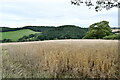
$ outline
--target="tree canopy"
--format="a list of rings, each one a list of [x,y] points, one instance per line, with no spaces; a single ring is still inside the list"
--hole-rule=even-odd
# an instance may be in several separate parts
[[[96,4],[93,4],[92,0],[85,0],[87,1],[81,0],[71,0],[71,4],[73,4],[79,6],[81,5],[79,4],[85,3],[87,7],[88,6],[90,9],[92,5],[93,7],[94,5],[96,12],[97,10],[97,12],[102,10],[103,9],[109,10],[110,9],[114,7],[120,8],[120,1],[118,0],[96,0]]]
[[[89,30],[90,29],[86,34],[84,37],[86,39],[101,39],[106,36],[109,36],[112,32],[112,31],[109,25],[109,22],[105,21],[100,21],[102,22],[95,23],[89,26]]]

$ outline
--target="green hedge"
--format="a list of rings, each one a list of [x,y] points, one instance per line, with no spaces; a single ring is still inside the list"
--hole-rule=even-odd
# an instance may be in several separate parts
[[[116,39],[120,40],[120,34],[114,34],[112,35],[103,37],[103,39],[112,39],[112,40]]]

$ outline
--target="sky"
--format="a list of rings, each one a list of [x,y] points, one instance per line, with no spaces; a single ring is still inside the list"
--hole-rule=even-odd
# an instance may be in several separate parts
[[[115,8],[108,10],[103,10],[99,12],[96,12],[94,8],[94,7],[90,9],[86,6],[84,5],[86,4],[81,4],[81,6],[71,5],[71,0],[0,0],[0,26],[3,27],[9,27],[16,28],[14,27],[32,26],[53,26],[70,25],[74,25],[82,27],[89,27],[91,24],[105,20],[111,22],[108,24],[112,27],[117,27],[118,25],[118,10],[119,9]],[[96,0],[91,0],[94,1]]]

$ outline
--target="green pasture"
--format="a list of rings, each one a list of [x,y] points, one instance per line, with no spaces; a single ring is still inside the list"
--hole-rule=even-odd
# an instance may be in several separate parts
[[[1,38],[0,36],[0,40],[6,39],[10,39],[14,41],[16,41],[20,38],[24,36],[27,36],[31,34],[39,33],[40,32],[36,32],[29,29],[24,29],[22,30],[13,31],[5,32],[0,32]]]

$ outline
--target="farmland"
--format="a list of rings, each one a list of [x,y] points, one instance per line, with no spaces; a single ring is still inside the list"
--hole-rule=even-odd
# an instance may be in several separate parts
[[[115,40],[120,39],[120,37],[118,33],[119,33],[119,29],[114,27],[115,28],[110,28],[109,23],[110,22],[104,21],[100,21],[102,22],[95,23],[89,26],[91,27],[87,28],[83,28],[79,26],[73,25],[63,25],[55,27],[56,26],[26,26],[18,28],[1,27],[0,30],[0,35],[2,35],[1,39],[0,37],[0,41],[1,43],[18,42],[24,42],[35,41],[52,40],[70,39],[108,39]],[[95,27],[96,23],[99,27]],[[103,26],[105,27],[103,27],[99,26],[99,24]],[[102,24],[106,24],[108,26],[106,26]],[[34,34],[37,33],[39,34]],[[95,28],[92,28],[93,27]]]
[[[120,55],[118,51],[118,40],[81,40],[77,39],[79,40],[58,40],[44,41],[28,42],[8,43],[1,43],[0,45],[2,46],[3,66],[3,77],[6,78],[115,78],[119,79],[120,74],[119,67],[119,60]]]
[[[5,32],[0,32],[0,35],[2,35],[2,37],[0,37],[0,40],[5,39],[10,39],[14,41],[16,41],[20,38],[24,36],[29,36],[27,35],[38,33],[38,32],[33,31],[29,29],[24,29],[22,30],[13,31]]]

